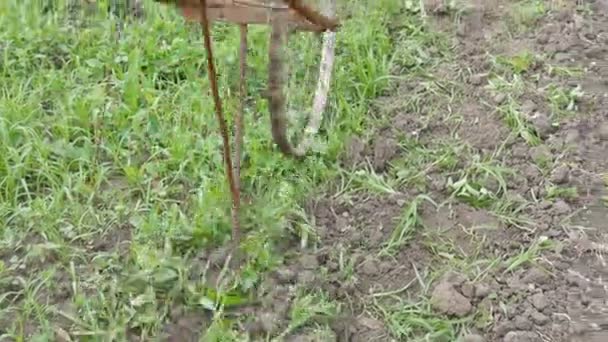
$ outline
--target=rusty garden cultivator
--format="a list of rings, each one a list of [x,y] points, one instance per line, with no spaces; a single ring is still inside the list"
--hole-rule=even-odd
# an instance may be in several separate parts
[[[319,0],[322,4],[322,12],[312,7],[310,1],[300,0],[155,0],[161,3],[171,4],[179,8],[187,20],[199,22],[202,28],[207,58],[208,77],[215,106],[215,113],[219,124],[223,142],[223,153],[226,174],[232,197],[232,232],[233,248],[238,245],[240,238],[240,222],[238,214],[240,205],[240,166],[243,143],[243,117],[245,102],[247,96],[246,83],[247,25],[270,25],[270,33],[268,49],[268,88],[265,94],[268,104],[273,140],[283,154],[296,158],[303,158],[310,147],[313,136],[318,132],[327,100],[335,53],[335,32],[339,26],[338,21],[334,18],[336,10],[336,0]],[[298,144],[292,144],[287,136],[287,103],[285,91],[286,71],[284,49],[290,30],[313,32],[324,34],[316,89],[311,108],[304,111],[309,113],[306,124]],[[239,87],[240,105],[235,117],[234,141],[235,149],[233,156],[231,149],[228,128],[224,117],[221,98],[219,94],[211,38],[210,25],[217,20],[240,25],[240,47],[239,51],[240,69],[240,82]]]

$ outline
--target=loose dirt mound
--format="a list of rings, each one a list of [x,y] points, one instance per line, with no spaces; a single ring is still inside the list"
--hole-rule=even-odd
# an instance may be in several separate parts
[[[268,292],[268,299],[296,284],[315,291],[321,289],[344,305],[347,315],[333,323],[335,334],[328,338],[346,341],[378,341],[428,339],[435,341],[604,341],[608,336],[608,312],[604,312],[608,295],[603,280],[608,276],[602,255],[607,249],[606,171],[608,166],[608,66],[604,65],[608,50],[608,19],[604,13],[605,0],[579,6],[539,1],[525,1],[506,4],[476,4],[460,13],[441,2],[428,2],[429,26],[453,38],[455,57],[428,74],[399,81],[393,93],[378,102],[378,112],[387,113],[386,126],[378,128],[372,139],[354,137],[343,159],[345,167],[358,170],[361,181],[377,191],[346,192],[336,191],[311,202],[308,209],[318,230],[320,246],[295,259],[288,259],[282,272],[277,273]],[[308,340],[299,335],[292,340]]]

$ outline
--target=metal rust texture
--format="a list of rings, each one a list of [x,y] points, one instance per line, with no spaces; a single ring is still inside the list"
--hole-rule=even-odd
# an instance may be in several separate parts
[[[231,212],[232,220],[232,240],[236,247],[240,239],[240,221],[238,216],[240,203],[240,189],[238,189],[235,177],[231,155],[227,124],[224,118],[222,104],[217,83],[217,73],[216,73],[211,39],[211,35],[209,21],[207,20],[208,16],[206,12],[207,6],[205,6],[206,0],[199,0],[202,6],[199,6],[201,17],[201,25],[203,33],[205,50],[207,51],[208,75],[214,101],[216,117],[220,126],[220,131],[223,142],[223,155],[225,164],[227,181],[231,191],[233,204]]]
[[[265,25],[270,23],[272,19],[278,16],[287,21],[294,29],[302,31],[322,32],[327,30],[335,31],[339,25],[336,19],[324,16],[301,0],[206,0],[206,13],[208,22],[223,21],[238,24],[258,24]],[[173,4],[180,8],[185,17],[191,21],[202,22],[200,0],[156,0],[157,2]]]

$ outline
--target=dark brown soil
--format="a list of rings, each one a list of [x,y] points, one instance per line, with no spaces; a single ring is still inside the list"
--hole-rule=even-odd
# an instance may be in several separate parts
[[[272,333],[280,330],[277,323],[268,323],[285,315],[293,295],[290,290],[295,284],[311,290],[323,290],[333,299],[345,304],[344,314],[331,323],[338,341],[395,341],[384,321],[367,310],[380,295],[391,292],[402,298],[414,298],[421,293],[427,297],[436,313],[450,317],[463,317],[483,311],[492,321],[463,337],[463,341],[606,341],[608,336],[607,292],[603,279],[608,278],[608,272],[602,256],[608,249],[608,209],[601,199],[607,193],[603,178],[608,166],[608,68],[605,61],[608,53],[608,1],[588,2],[594,12],[576,11],[573,0],[553,9],[522,32],[511,32],[499,21],[507,16],[508,5],[480,2],[457,22],[439,2],[429,1],[428,14],[436,27],[453,35],[457,55],[452,64],[441,67],[434,75],[460,84],[460,100],[450,108],[432,95],[427,96],[416,108],[396,108],[390,127],[378,128],[373,142],[354,136],[343,158],[343,166],[362,169],[368,161],[378,173],[391,173],[393,162],[414,153],[401,148],[397,142],[405,136],[429,148],[456,141],[470,149],[471,155],[493,158],[514,171],[508,178],[504,196],[513,203],[527,203],[517,214],[529,218],[524,222],[501,219],[487,209],[475,207],[450,197],[447,174],[434,164],[420,171],[421,186],[400,188],[395,194],[383,195],[329,193],[311,202],[308,210],[318,230],[320,244],[318,248],[294,254],[263,290],[268,302],[256,323],[257,329]],[[511,94],[530,125],[541,139],[539,146],[532,146],[513,134],[496,108],[507,100],[505,94],[491,91],[487,86],[495,69],[490,58],[499,55],[513,56],[526,51],[546,58],[538,60],[521,75],[528,87],[522,93]],[[461,269],[448,270],[433,244],[448,240],[452,247],[442,252],[464,259],[496,259],[504,262],[473,280]],[[417,211],[420,219],[406,235],[406,242],[391,255],[381,254],[408,206],[422,193],[428,194],[439,206],[421,200]],[[576,115],[564,117],[554,116],[547,100],[548,85],[571,87],[580,85],[584,94],[578,101]],[[541,252],[535,261],[510,270],[505,262],[543,239],[551,239],[560,247]],[[549,66],[578,66],[586,69],[582,76],[555,75],[547,72]],[[399,85],[386,101],[407,97],[416,84],[412,82]],[[576,188],[576,196],[551,197],[547,192],[551,186]],[[440,273],[426,290],[419,279],[430,271]],[[457,155],[457,167],[469,165],[471,161]],[[500,192],[500,185],[488,181],[486,187]],[[298,335],[292,341],[310,340]],[[437,114],[424,111],[432,107]]]

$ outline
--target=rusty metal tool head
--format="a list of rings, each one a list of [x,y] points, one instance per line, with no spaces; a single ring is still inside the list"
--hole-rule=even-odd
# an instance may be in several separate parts
[[[207,11],[206,9],[208,22],[223,21],[238,24],[258,24],[265,25],[269,23],[273,16],[280,16],[297,30],[320,32],[328,30],[335,31],[339,26],[338,20],[323,15],[301,0],[206,0]],[[157,2],[171,4],[177,6],[188,20],[199,22],[201,21],[200,0],[156,0]]]

